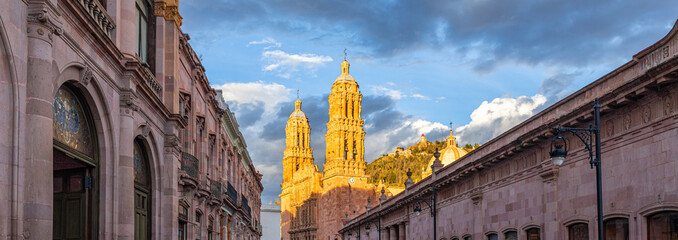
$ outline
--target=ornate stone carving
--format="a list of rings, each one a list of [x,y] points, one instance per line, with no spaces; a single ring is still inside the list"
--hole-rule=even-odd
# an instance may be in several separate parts
[[[81,77],[79,81],[81,84],[87,86],[91,80],[94,78],[93,73],[90,67],[88,66],[86,66],[82,71]]]
[[[652,117],[651,109],[649,105],[645,105],[647,106],[642,107],[642,119],[643,123],[649,123]]]
[[[664,115],[667,116],[672,114],[674,110],[674,103],[673,98],[671,94],[667,94],[667,95],[663,97],[663,107]]]
[[[197,125],[198,127],[201,131],[205,129],[205,118],[200,116],[198,116],[197,119]]]
[[[147,123],[141,126],[142,133],[142,135],[144,138],[148,138],[149,134],[151,130],[151,129],[148,123]]]
[[[623,119],[623,126],[624,130],[629,130],[631,126],[632,122],[630,114],[628,112],[624,114]]]
[[[609,137],[613,135],[614,135],[614,122],[610,119],[605,122],[606,136]]]
[[[179,14],[178,6],[173,5],[169,5],[165,2],[157,1],[154,4],[154,12],[155,16],[163,17],[164,19],[168,21],[174,21],[178,28],[182,25],[182,21],[183,17]]]
[[[63,33],[62,24],[59,20],[59,17],[54,8],[49,2],[42,4],[31,4],[28,9],[27,18],[28,25],[27,26],[27,32],[29,37],[38,38],[50,43],[53,38],[53,34],[61,35]]]
[[[130,90],[123,90],[120,95],[120,102],[121,110],[126,114],[130,114],[135,111],[138,111],[139,107],[138,106],[135,102],[136,97],[132,91]]]

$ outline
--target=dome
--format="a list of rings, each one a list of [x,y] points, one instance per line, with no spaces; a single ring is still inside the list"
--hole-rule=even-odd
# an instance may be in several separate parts
[[[345,59],[341,64],[342,73],[341,74],[335,81],[335,85],[337,83],[345,82],[356,83],[355,79],[350,75],[349,74],[349,67],[350,65]]]
[[[291,113],[290,117],[288,118],[301,118],[305,119],[307,118],[305,114],[301,109],[301,102],[298,98],[295,102],[295,111]]]
[[[446,166],[457,160],[467,154],[468,152],[462,148],[456,147],[456,137],[453,136],[452,131],[450,131],[450,136],[446,140],[446,147],[441,152],[440,159],[443,166]],[[435,160],[435,157],[432,157],[426,166],[423,172],[422,177],[430,176],[431,170],[430,166],[432,165]]]

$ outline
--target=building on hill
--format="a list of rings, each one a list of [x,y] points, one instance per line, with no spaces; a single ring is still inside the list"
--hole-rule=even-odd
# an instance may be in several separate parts
[[[349,64],[345,59],[341,64],[342,73],[334,82],[329,99],[329,120],[325,137],[326,143],[326,161],[323,172],[315,165],[310,144],[310,128],[308,119],[301,109],[301,101],[297,98],[294,111],[289,117],[286,128],[286,147],[283,160],[283,178],[281,198],[281,239],[288,240],[295,239],[335,239],[342,226],[342,219],[355,217],[365,212],[368,202],[377,200],[377,188],[367,182],[369,177],[365,173],[366,164],[364,160],[364,138],[363,121],[360,116],[362,96],[357,83],[349,73]]]
[[[468,153],[466,149],[460,148],[456,145],[456,137],[453,136],[452,130],[450,130],[450,134],[446,140],[445,148],[440,151],[440,157],[441,163],[443,167],[448,165],[462,157]],[[430,166],[434,163],[435,157],[432,157],[427,165],[422,170],[422,179],[427,177],[431,175],[431,168]]]
[[[424,134],[421,134],[420,143],[424,143],[428,142]]]
[[[380,207],[347,222],[341,231],[343,239],[377,239],[376,228],[365,232],[366,222],[381,222],[381,239],[433,239],[434,228],[438,239],[514,239],[531,240],[574,239],[581,240],[596,239],[600,230],[605,234],[605,239],[675,239],[678,222],[678,146],[678,20],[665,37],[632,57],[630,61],[498,136],[415,184],[407,184],[406,191],[381,203]],[[602,172],[601,185],[603,223],[598,222],[596,178],[596,170],[592,168],[588,149],[578,137],[569,133],[561,135],[569,142],[567,157],[556,166],[549,155],[554,137],[553,127],[561,125],[573,128],[589,128],[594,120],[593,108],[595,99],[599,100],[600,114],[598,134],[589,137],[600,138]],[[435,186],[437,222],[435,226],[430,207],[416,199],[432,198]]]

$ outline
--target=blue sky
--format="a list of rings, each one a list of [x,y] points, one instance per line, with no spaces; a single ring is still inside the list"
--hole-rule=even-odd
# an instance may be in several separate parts
[[[315,163],[321,167],[324,162],[324,137],[328,106],[327,99],[331,85],[339,74],[344,48],[348,49],[348,60],[351,64],[350,73],[357,81],[363,94],[363,116],[366,133],[366,162],[401,145],[413,144],[424,133],[431,141],[448,135],[450,120],[460,143],[483,143],[630,60],[634,54],[662,38],[671,28],[678,17],[678,4],[670,0],[622,1],[544,0],[537,1],[517,0],[492,1],[486,0],[410,1],[387,0],[363,1],[274,0],[268,1],[240,0],[181,0],[180,11],[184,19],[183,31],[191,36],[190,43],[201,58],[210,82],[215,88],[222,89],[232,111],[236,114],[256,168],[264,174],[262,202],[272,201],[280,192],[285,123],[292,110],[297,88],[301,93],[302,107],[311,123]]]

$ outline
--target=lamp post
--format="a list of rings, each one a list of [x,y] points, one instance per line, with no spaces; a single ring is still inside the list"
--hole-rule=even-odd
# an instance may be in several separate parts
[[[433,219],[433,239],[437,239],[436,232],[437,234],[436,214],[437,216],[436,209],[436,204],[437,188],[434,183],[432,187],[432,196],[428,198],[417,198],[413,199],[418,202],[414,209],[415,214],[416,213],[420,213],[421,211],[421,202],[424,202],[430,209],[430,213]]]
[[[561,134],[561,132],[570,132],[581,140],[584,144],[589,153],[591,168],[595,166],[596,170],[597,200],[598,240],[603,240],[603,228],[602,193],[602,182],[600,134],[600,107],[598,98],[596,98],[594,105],[594,125],[589,126],[589,128],[570,128],[558,126],[552,129],[556,132],[556,136],[552,139],[550,155],[553,164],[559,166],[563,163],[568,151],[566,139]],[[594,156],[593,145],[595,145],[595,159]]]
[[[379,216],[377,219],[370,221],[367,222],[365,228],[369,240],[369,231],[371,228],[370,229],[370,224],[374,224],[377,228],[378,235],[378,239],[381,240],[381,219]]]

